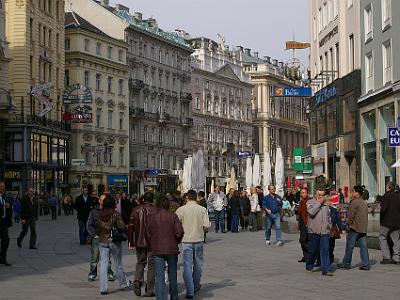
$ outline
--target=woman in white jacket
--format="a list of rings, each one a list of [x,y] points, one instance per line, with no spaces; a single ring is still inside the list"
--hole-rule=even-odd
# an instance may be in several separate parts
[[[256,218],[257,212],[260,212],[261,210],[258,200],[258,195],[256,190],[255,187],[251,187],[250,192],[250,200],[251,210],[249,216],[249,221],[250,231],[255,232],[253,231],[257,231],[257,216]]]

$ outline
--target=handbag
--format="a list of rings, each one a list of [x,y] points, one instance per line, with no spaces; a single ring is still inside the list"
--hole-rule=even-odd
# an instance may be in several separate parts
[[[114,218],[114,214],[112,220],[111,237],[112,241],[118,243],[125,241],[127,241],[128,237],[127,236],[126,230],[121,230],[115,223]]]
[[[330,231],[330,237],[334,239],[339,239],[341,238],[340,231],[337,225],[335,225],[337,224],[333,225]]]

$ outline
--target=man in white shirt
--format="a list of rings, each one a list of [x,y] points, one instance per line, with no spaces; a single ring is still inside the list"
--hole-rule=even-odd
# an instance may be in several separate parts
[[[210,207],[212,207],[214,211],[215,217],[215,229],[218,234],[219,230],[220,229],[223,234],[224,233],[226,232],[225,227],[225,210],[227,206],[227,199],[224,193],[221,192],[219,186],[216,186],[215,191],[214,193],[210,194],[209,199]]]
[[[186,288],[186,299],[193,299],[195,293],[199,291],[200,287],[200,282],[202,274],[203,260],[203,249],[204,233],[211,225],[206,208],[203,207],[197,204],[197,192],[191,189],[187,194],[189,198],[187,204],[179,208],[176,213],[183,226],[184,232],[184,236],[182,242],[182,251],[184,262],[184,270],[183,275]]]

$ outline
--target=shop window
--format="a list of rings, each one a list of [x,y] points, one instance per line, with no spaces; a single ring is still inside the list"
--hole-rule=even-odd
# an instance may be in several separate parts
[[[334,136],[337,133],[336,128],[336,112],[337,114],[336,107],[336,103],[334,102],[327,105],[327,131],[328,137]]]

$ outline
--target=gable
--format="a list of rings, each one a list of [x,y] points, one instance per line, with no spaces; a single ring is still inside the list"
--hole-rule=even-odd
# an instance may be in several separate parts
[[[223,66],[223,67],[216,71],[216,75],[222,76],[237,81],[241,81],[235,73],[232,68],[228,63],[227,65]]]

